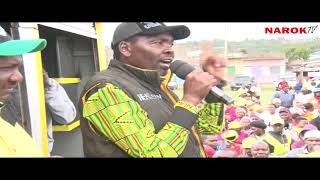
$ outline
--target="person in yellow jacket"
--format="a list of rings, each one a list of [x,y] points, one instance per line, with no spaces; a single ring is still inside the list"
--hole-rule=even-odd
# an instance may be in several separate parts
[[[13,126],[9,123],[4,120],[0,117],[0,157],[43,157],[43,155],[40,149],[36,143],[24,129],[17,123]]]
[[[274,156],[284,157],[288,151],[289,152],[291,150],[291,146],[293,142],[290,134],[284,131],[283,132],[285,122],[284,121],[283,119],[279,118],[275,118],[271,120],[271,125],[273,129],[273,131],[271,131],[265,134],[265,135],[263,138],[264,141],[268,143],[271,154]]]
[[[47,43],[45,39],[31,40],[12,40],[6,31],[0,26],[0,110],[5,104],[14,88],[23,80],[23,77],[19,71],[19,67],[22,65],[22,61],[21,54],[36,52],[44,49]],[[19,124],[15,124],[15,126],[13,126],[0,117],[0,157],[45,157],[36,143],[32,138]]]

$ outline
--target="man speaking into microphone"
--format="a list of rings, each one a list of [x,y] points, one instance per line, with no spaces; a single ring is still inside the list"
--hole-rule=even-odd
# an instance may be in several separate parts
[[[212,125],[223,118],[223,105],[218,98],[209,103],[204,100],[204,107],[200,110],[196,107],[222,79],[221,72],[224,72],[225,64],[224,60],[220,58],[206,57],[201,62],[203,70],[198,69],[188,73],[185,77],[183,96],[181,101],[167,86],[172,74],[170,67],[174,59],[173,41],[186,38],[191,34],[189,28],[185,26],[167,26],[163,23],[157,22],[140,22],[136,23],[121,23],[115,30],[111,45],[114,52],[114,59],[110,61],[108,69],[98,73],[87,82],[82,92],[79,105],[85,157],[205,157],[196,121],[208,122],[209,127],[215,126],[215,130],[223,128],[225,122],[221,121],[219,125]]]

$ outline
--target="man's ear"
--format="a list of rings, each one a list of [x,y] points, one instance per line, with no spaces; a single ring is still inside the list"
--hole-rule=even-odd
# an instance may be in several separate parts
[[[121,41],[123,42],[120,42],[118,46],[119,48],[120,53],[124,56],[126,57],[130,57],[131,55],[131,43],[125,41]]]

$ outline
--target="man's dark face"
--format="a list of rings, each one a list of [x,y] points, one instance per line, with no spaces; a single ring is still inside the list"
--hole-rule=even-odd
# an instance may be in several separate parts
[[[255,127],[251,127],[251,128],[253,131],[255,135],[260,136],[264,134],[265,134],[265,133],[264,129]]]
[[[288,92],[289,91],[289,87],[284,87],[282,88],[284,92]]]
[[[165,76],[174,58],[173,43],[174,40],[171,34],[167,33],[162,33],[164,34],[160,34],[152,36],[136,36],[134,41],[130,42],[128,46],[124,49],[127,51],[125,55],[126,59],[126,63],[139,68],[150,70],[159,70],[161,76]],[[121,48],[120,49],[121,52]]]
[[[285,120],[288,120],[289,116],[289,113],[284,111],[280,112],[279,113],[280,117]]]
[[[266,158],[268,157],[270,153],[267,145],[261,144],[257,144],[253,146],[252,147],[251,149],[252,157],[257,158]]]
[[[22,61],[20,56],[11,56],[13,57],[0,56],[0,101],[3,102],[7,100],[15,87],[23,80],[23,77],[19,71],[19,67],[22,65]]]
[[[309,150],[314,146],[316,145],[320,145],[320,138],[308,138],[304,140],[304,141],[306,145]]]
[[[272,125],[274,132],[280,133],[280,131],[281,133],[284,127],[284,125],[282,124],[279,123]]]
[[[249,157],[252,157],[251,149],[249,148],[245,148],[244,150],[246,155]]]

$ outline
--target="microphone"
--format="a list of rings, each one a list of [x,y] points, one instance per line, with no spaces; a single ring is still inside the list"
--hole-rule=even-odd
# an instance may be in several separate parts
[[[195,69],[193,66],[187,63],[180,60],[176,60],[171,64],[170,68],[172,72],[182,79],[186,79],[184,78]],[[213,86],[211,90],[206,97],[206,101],[209,103],[210,103],[214,102],[217,98],[225,104],[231,104],[234,102],[233,98],[232,98],[227,95],[219,88],[215,86]]]

